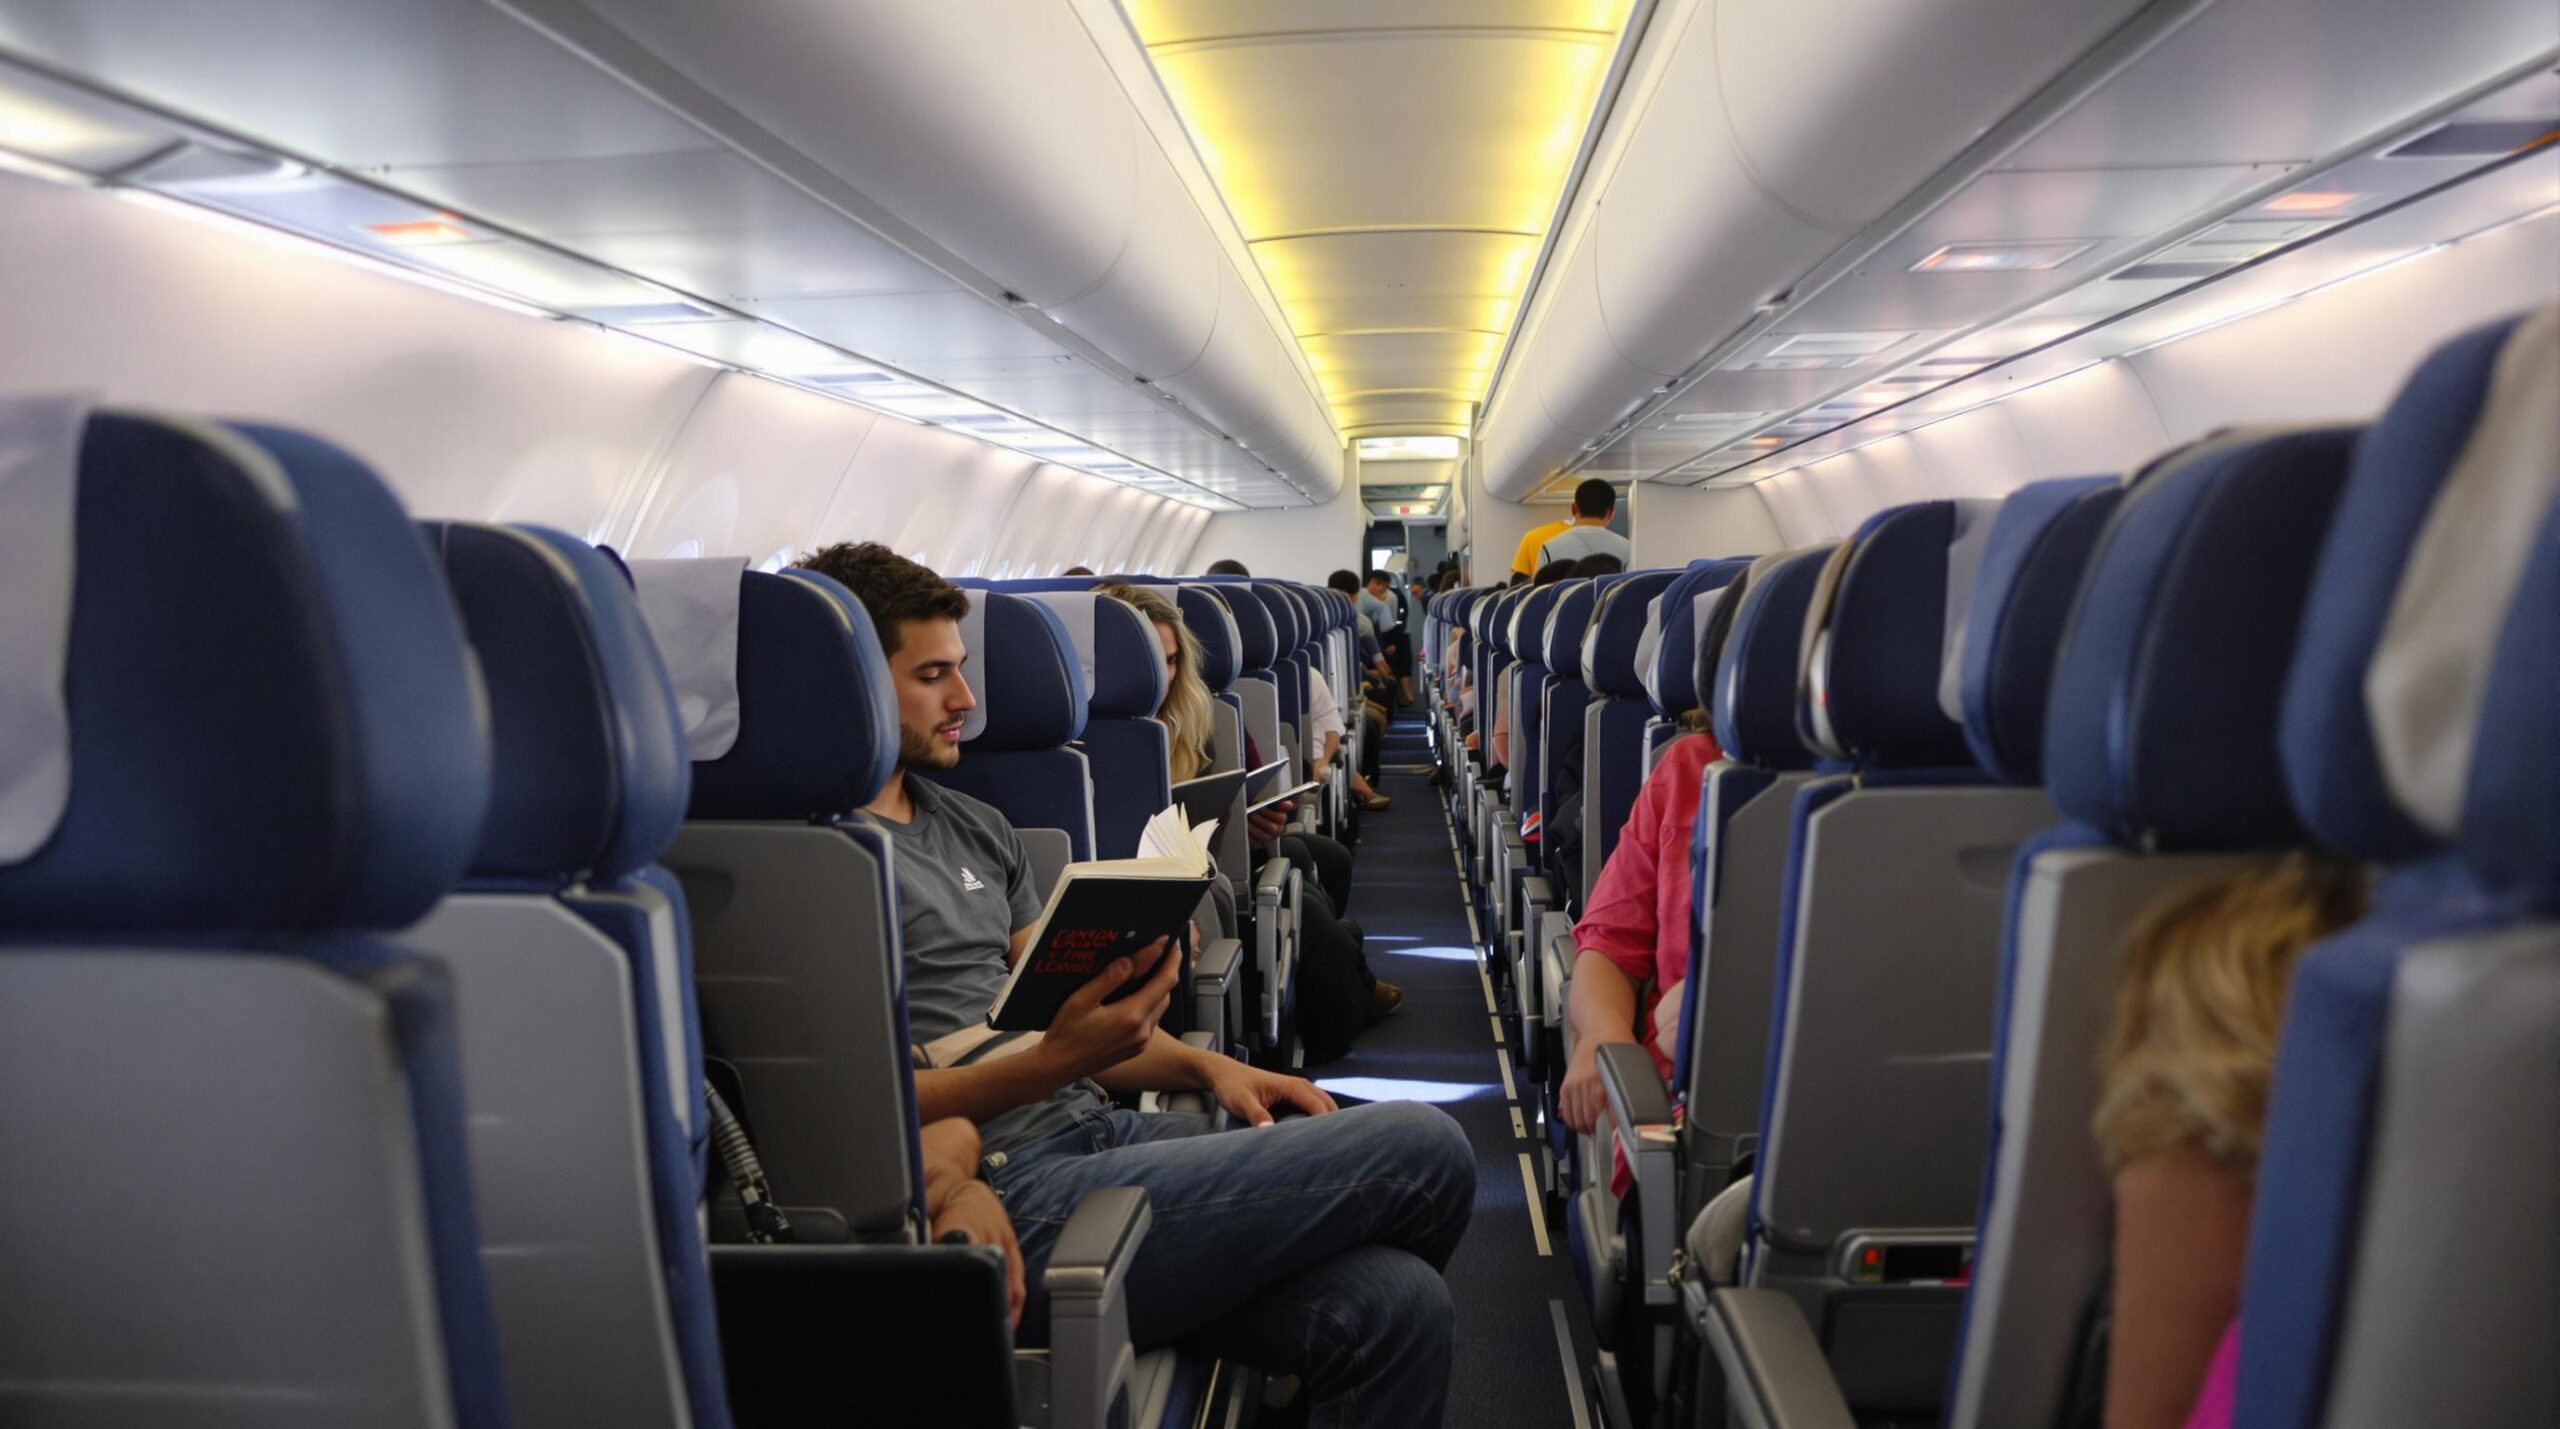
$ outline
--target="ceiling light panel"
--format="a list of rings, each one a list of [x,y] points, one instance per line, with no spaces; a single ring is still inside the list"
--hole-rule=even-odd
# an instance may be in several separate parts
[[[1489,384],[1596,108],[1634,0],[1425,0],[1385,7],[1340,0],[1124,0],[1124,8],[1211,178],[1267,281],[1341,428],[1463,432]]]

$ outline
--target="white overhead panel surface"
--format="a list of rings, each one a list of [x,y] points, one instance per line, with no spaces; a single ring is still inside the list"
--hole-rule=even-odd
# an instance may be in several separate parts
[[[400,194],[470,221],[472,236],[427,266],[717,359],[736,362],[719,330],[665,318],[735,322],[735,313],[806,334],[843,351],[787,376],[883,409],[940,421],[947,411],[1015,413],[1104,449],[1073,454],[1091,471],[1142,489],[1214,505],[1298,505],[1340,485],[1340,445],[1283,337],[1244,300],[1242,282],[1063,6],[1018,1],[780,8],[527,3],[513,9],[619,44],[630,84],[494,4],[275,0],[255,7],[171,6],[153,0],[0,0],[0,53],[325,168],[306,207],[379,202],[399,218]],[[266,193],[229,174],[218,207],[307,232],[379,216],[291,211],[290,164]],[[648,59],[606,22],[700,63],[702,87]],[[858,390],[847,353],[901,370],[897,386]],[[102,118],[86,173],[111,171],[116,133]],[[640,312],[682,298],[727,311]],[[581,259],[649,282],[602,281]],[[199,145],[186,164],[232,162]]]
[[[768,163],[815,166],[828,197],[932,260],[1023,328],[1172,399],[1158,407],[1203,433],[1211,446],[1171,437],[1161,449],[1199,452],[1179,473],[1254,506],[1328,499],[1341,484],[1340,443],[1321,405],[1248,290],[1072,9],[1048,0],[991,0],[925,5],[886,0],[799,6],[707,6],[663,0],[513,0],[512,7]],[[955,386],[928,359],[912,369]]]
[[[2311,6],[2280,0],[2119,0],[2063,7],[2026,0],[1956,0],[1920,8],[1881,0],[1825,0],[1783,7],[1700,4],[1684,12],[1641,111],[1629,111],[1614,166],[1599,171],[1532,315],[1480,430],[1490,490],[1515,499],[1580,475],[1698,481],[1764,471],[1768,458],[1897,407],[1926,418],[1912,397],[2189,286],[2484,160],[2355,157],[2356,147],[2552,57],[2560,16],[2545,0],[2464,0],[2434,7],[2370,0]],[[2552,108],[2546,76],[2476,102],[2460,118],[2539,117]],[[2288,196],[2295,185],[2362,194],[2341,210]]]

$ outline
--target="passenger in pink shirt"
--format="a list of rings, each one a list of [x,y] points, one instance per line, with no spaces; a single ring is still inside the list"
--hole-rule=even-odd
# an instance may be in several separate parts
[[[1666,1079],[1669,1075],[1688,957],[1691,910],[1690,844],[1705,768],[1722,756],[1712,735],[1701,731],[1681,736],[1660,754],[1601,873],[1573,936],[1578,951],[1566,1007],[1576,1047],[1559,1094],[1560,1114],[1575,1131],[1590,1135],[1607,1102],[1595,1067],[1603,1044],[1636,1042],[1646,1047]]]

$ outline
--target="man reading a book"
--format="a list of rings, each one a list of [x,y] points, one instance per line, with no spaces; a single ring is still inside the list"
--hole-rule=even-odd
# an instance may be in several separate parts
[[[993,807],[909,773],[956,766],[963,718],[975,706],[959,624],[969,598],[923,566],[870,543],[829,547],[801,563],[844,584],[869,610],[888,658],[901,716],[901,766],[867,810],[893,838],[911,1032],[920,1049],[971,1041],[971,1051],[919,1067],[915,1080],[921,1118],[966,1117],[981,1129],[984,1174],[1010,1213],[1033,1286],[1079,1196],[1095,1186],[1143,1186],[1155,1217],[1128,1280],[1132,1335],[1142,1346],[1180,1342],[1305,1382],[1312,1424],[1413,1426],[1440,1422],[1452,1349],[1453,1307],[1441,1273],[1473,1209],[1474,1154],[1453,1120],[1427,1104],[1385,1103],[1341,1110],[1311,1083],[1187,1046],[1156,1025],[1179,988],[1180,958],[1162,940],[1114,963],[1064,1003],[1043,1035],[993,1040],[957,1036],[981,1028],[1042,910],[1019,839]],[[1109,1091],[1206,1091],[1240,1126],[1212,1135],[1206,1118],[1176,1113],[1144,1115],[1112,1105]]]

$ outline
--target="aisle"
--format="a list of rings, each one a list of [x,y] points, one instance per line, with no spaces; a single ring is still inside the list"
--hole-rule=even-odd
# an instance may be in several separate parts
[[[1516,1131],[1535,1093],[1512,1077],[1476,958],[1451,833],[1438,793],[1428,785],[1428,743],[1420,720],[1405,719],[1390,728],[1383,757],[1390,812],[1364,815],[1350,913],[1364,927],[1372,970],[1407,991],[1403,1009],[1366,1033],[1344,1059],[1312,1071],[1321,1083],[1363,1097],[1436,1101],[1460,1121],[1477,1151],[1478,1195],[1472,1227],[1447,1272],[1458,1312],[1458,1339],[1447,1425],[1586,1429],[1595,1422],[1568,1365],[1567,1335],[1572,1365],[1588,1362],[1589,1338],[1579,1290],[1561,1245],[1532,1224],[1523,1169],[1533,1144]]]

